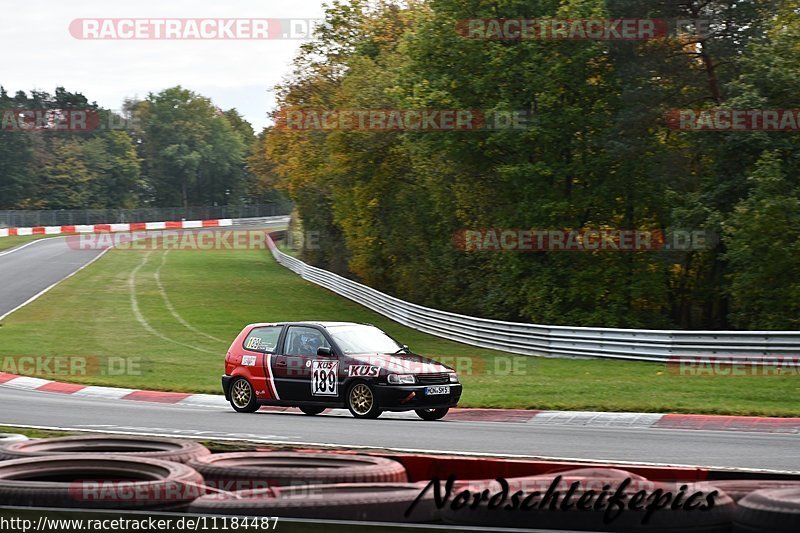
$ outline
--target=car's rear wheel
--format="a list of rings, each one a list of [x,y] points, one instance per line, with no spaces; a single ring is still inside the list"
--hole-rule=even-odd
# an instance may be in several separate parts
[[[415,411],[418,416],[424,420],[429,421],[433,421],[438,420],[444,417],[449,412],[449,408],[432,408],[430,409],[419,409]]]
[[[306,407],[301,407],[299,408],[304,414],[309,415],[316,415],[322,413],[327,408],[321,407],[313,407],[310,406]]]
[[[381,412],[373,388],[365,382],[360,381],[355,383],[349,388],[347,396],[347,407],[355,418],[376,418],[380,416]]]
[[[230,402],[235,411],[246,413],[252,413],[258,410],[258,406],[254,391],[250,383],[244,378],[240,377],[231,382],[230,397]]]

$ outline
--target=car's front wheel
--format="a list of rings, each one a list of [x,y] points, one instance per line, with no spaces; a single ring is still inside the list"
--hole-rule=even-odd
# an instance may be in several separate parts
[[[234,410],[238,412],[251,413],[257,411],[259,407],[252,386],[245,378],[240,377],[231,382],[230,397],[230,402]]]
[[[449,412],[449,408],[442,408],[436,409],[430,408],[432,409],[419,409],[415,411],[418,416],[424,420],[429,421],[433,421],[438,420],[442,418]]]
[[[347,407],[355,418],[376,418],[380,416],[381,412],[373,388],[365,382],[360,381],[355,383],[349,388],[347,396]]]

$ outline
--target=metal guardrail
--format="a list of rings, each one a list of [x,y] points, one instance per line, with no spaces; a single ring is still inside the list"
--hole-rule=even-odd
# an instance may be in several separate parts
[[[269,246],[277,262],[309,281],[360,304],[403,325],[440,337],[483,348],[495,349],[518,354],[557,357],[603,358],[657,362],[693,358],[729,358],[772,364],[777,356],[800,355],[800,331],[705,331],[649,330],[552,326],[501,321],[467,316],[434,309],[407,302],[333,273],[307,264],[280,251],[270,239]]]
[[[256,226],[288,226],[291,220],[291,216],[287,215],[280,215],[276,216],[245,218],[233,219],[232,222],[234,227]]]

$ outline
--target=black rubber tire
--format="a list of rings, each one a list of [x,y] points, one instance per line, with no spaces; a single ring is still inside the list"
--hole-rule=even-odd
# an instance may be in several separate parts
[[[195,441],[166,438],[129,436],[125,435],[114,436],[104,435],[85,435],[81,436],[38,439],[0,445],[0,459],[6,460],[69,454],[119,455],[143,457],[184,463],[211,454],[207,448]]]
[[[777,489],[759,490],[748,495],[739,501],[734,518],[733,532],[739,533],[764,532],[773,533],[795,532],[800,531],[800,489],[792,488],[790,489]]]
[[[322,407],[314,407],[311,406],[307,407],[301,407],[299,408],[303,413],[307,415],[312,416],[319,414],[320,414],[326,410],[326,408]]]
[[[238,377],[231,382],[230,387],[230,404],[235,411],[242,413],[255,413],[259,408],[254,389],[247,379],[242,377]],[[233,395],[238,392],[237,387],[246,387],[249,391],[249,401],[245,402],[243,397],[240,401]]]
[[[630,478],[634,480],[644,481],[647,478],[625,470],[614,468],[591,467],[577,469],[573,468],[569,468],[565,470],[554,470],[550,471],[545,475],[561,475],[567,477],[582,477],[591,478],[614,479],[621,479]]]
[[[295,487],[281,487],[270,490],[244,491],[226,494],[205,496],[195,500],[189,508],[189,513],[224,515],[253,516],[268,516],[359,521],[404,522],[432,522],[437,520],[439,515],[430,492],[420,500],[407,518],[405,514],[425,485],[416,483],[364,483],[360,484],[338,484]]]
[[[722,490],[737,502],[750,494],[759,490],[786,489],[800,489],[800,481],[796,480],[745,479],[740,480],[718,480],[699,483],[702,485],[712,486]]]
[[[190,502],[206,493],[202,477],[193,469],[185,464],[140,457],[93,454],[36,457],[0,462],[0,501],[9,506],[100,509],[135,509],[160,510],[186,507]]]
[[[415,410],[416,414],[422,419],[428,421],[434,421],[442,419],[449,412],[449,408],[444,408],[440,409],[421,409]]]
[[[374,389],[369,383],[360,380],[352,383],[348,388],[346,399],[346,404],[351,413],[355,418],[366,419],[374,419],[379,417],[382,412],[378,404]],[[366,390],[365,395],[368,394],[371,398],[370,407],[368,410],[356,405],[354,407],[353,402],[358,402],[357,397],[354,397],[358,390]]]
[[[296,452],[235,452],[205,456],[188,464],[200,472],[210,485],[222,488],[229,486],[244,488],[250,487],[277,486],[343,483],[407,483],[407,473],[402,464],[390,459],[363,455],[319,452],[304,453]]]
[[[596,531],[650,531],[662,533],[697,532],[709,533],[730,531],[735,505],[731,498],[721,492],[716,496],[714,509],[699,511],[672,510],[668,507],[652,514],[647,523],[643,523],[644,511],[631,511],[628,507],[610,522],[604,522],[605,509],[584,511],[573,508],[566,510],[557,507],[552,511],[547,505],[542,510],[535,504],[528,510],[517,509],[510,511],[504,508],[505,504],[490,510],[486,500],[473,510],[469,505],[454,510],[450,503],[441,510],[443,521],[447,524],[500,527],[530,527],[530,523],[543,530]],[[690,483],[667,483],[653,482],[650,491],[640,485],[625,489],[626,505],[637,491],[644,490],[649,497],[658,489],[676,494],[682,485],[687,485],[686,495],[703,490],[702,502],[709,491],[708,487],[700,488]],[[572,481],[580,481],[591,485],[594,493],[598,495],[595,485],[611,484],[611,493],[615,492],[623,480],[612,478],[572,478],[560,473],[553,476],[561,475],[564,479],[559,488],[561,500]],[[512,501],[510,497],[518,488],[527,489],[523,498],[548,485],[543,475],[530,478],[509,480],[510,489],[506,503]],[[572,500],[573,505],[588,491],[582,487],[575,491]],[[491,499],[501,487],[496,481],[494,486],[489,487]],[[543,491],[535,502],[541,502]],[[470,488],[471,494],[475,494],[474,489]]]

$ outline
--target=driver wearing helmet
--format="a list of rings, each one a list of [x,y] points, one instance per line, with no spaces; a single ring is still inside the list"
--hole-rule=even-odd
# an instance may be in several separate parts
[[[316,355],[318,349],[322,344],[322,340],[319,335],[309,334],[301,335],[301,349],[304,355]]]

